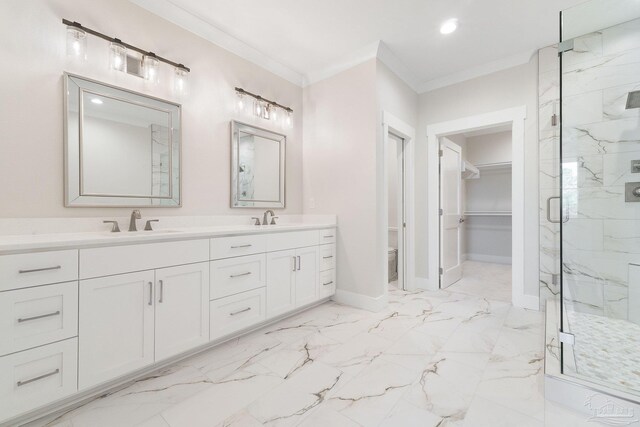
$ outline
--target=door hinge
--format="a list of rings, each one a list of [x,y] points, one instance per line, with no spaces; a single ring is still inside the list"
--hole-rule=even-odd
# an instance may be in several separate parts
[[[571,39],[560,42],[558,45],[558,54],[561,54],[566,52],[571,51],[574,49],[574,39]]]
[[[557,114],[554,113],[551,118],[551,126],[555,127],[556,126],[558,125],[558,118]]]
[[[443,209],[439,209],[439,215],[442,216],[443,214]]]
[[[406,228],[406,223],[401,224],[403,225],[403,228]]]
[[[560,331],[559,334],[559,341],[562,343],[573,346],[575,343],[575,336],[572,334]]]
[[[443,269],[441,266],[439,269],[439,274],[442,275],[443,273]]]
[[[559,283],[559,274],[553,274],[552,273],[551,278],[552,285],[558,285]]]
[[[439,151],[439,157],[442,157],[443,155],[443,151],[441,148]]]

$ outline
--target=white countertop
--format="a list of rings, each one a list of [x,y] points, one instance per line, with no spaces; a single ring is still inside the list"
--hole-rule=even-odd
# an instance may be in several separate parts
[[[222,236],[269,233],[312,229],[335,228],[336,224],[318,223],[288,223],[290,224],[261,226],[247,225],[228,225],[185,227],[177,227],[159,228],[153,231],[147,231],[129,232],[125,230],[118,233],[114,233],[102,231],[98,232],[88,232],[41,234],[10,235],[0,236],[0,255],[15,253],[57,249],[68,249],[142,243],[215,237]]]

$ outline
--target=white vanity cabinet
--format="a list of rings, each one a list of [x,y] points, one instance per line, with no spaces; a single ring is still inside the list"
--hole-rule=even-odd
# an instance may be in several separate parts
[[[178,354],[207,343],[209,339],[209,263],[205,262],[156,270],[155,315],[155,357],[156,361]]]
[[[79,304],[79,388],[84,389],[154,363],[154,271],[139,272],[85,280],[80,282]]]
[[[164,241],[140,243],[136,240],[118,244],[114,235],[114,243],[102,242],[93,246],[58,245],[56,250],[0,255],[0,423],[21,424],[34,410],[51,411],[56,402],[70,398],[80,398],[102,393],[117,381],[128,380],[174,360],[327,299],[335,293],[335,228],[303,226],[299,228],[256,228],[255,233],[239,226],[237,235],[213,231],[188,238],[169,237]]]

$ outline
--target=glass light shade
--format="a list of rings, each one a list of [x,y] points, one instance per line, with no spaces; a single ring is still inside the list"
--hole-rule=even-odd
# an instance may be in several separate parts
[[[142,62],[142,66],[145,79],[154,84],[159,84],[159,68],[160,62],[156,57],[152,56],[144,56]]]
[[[280,116],[280,111],[279,107],[275,106],[273,106],[271,110],[271,115],[270,119],[275,123],[277,124]]]
[[[126,72],[127,68],[127,50],[125,46],[121,44],[113,41],[110,45],[110,67],[115,70],[119,71]]]
[[[284,116],[284,127],[288,129],[292,128],[293,126],[293,115],[291,111],[287,111],[285,115]]]
[[[246,106],[246,102],[244,94],[240,92],[236,92],[237,99],[236,102],[236,111],[239,113],[243,113],[245,110]]]
[[[187,70],[177,67],[176,66],[174,73],[174,81],[173,86],[175,95],[182,96],[187,95],[189,91],[188,82],[188,76],[189,72]]]
[[[262,103],[260,100],[256,100],[254,101],[253,110],[255,115],[259,117],[262,117],[262,107],[263,109]]]
[[[76,27],[72,26],[67,26],[67,35],[66,46],[67,56],[84,61],[86,58],[86,48],[87,42],[86,35],[85,31]]]

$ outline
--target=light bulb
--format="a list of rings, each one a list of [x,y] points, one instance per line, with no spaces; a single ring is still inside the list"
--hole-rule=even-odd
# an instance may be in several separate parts
[[[126,62],[127,55],[127,51],[126,47],[122,44],[117,39],[110,44],[110,64],[112,69],[119,71],[126,72],[127,68],[127,60]]]
[[[441,25],[440,30],[441,34],[450,34],[457,30],[458,24],[458,20],[456,19],[450,19],[446,21]]]
[[[189,72],[185,69],[180,67],[176,67],[174,71],[174,85],[173,83],[174,90],[174,94],[178,96],[182,96],[187,95],[189,91],[188,82],[188,76]]]
[[[159,84],[159,61],[156,56],[152,53],[143,57],[142,65],[145,79],[154,84]]]
[[[74,26],[67,26],[67,54],[68,56],[82,61],[86,60],[86,35],[85,31]]]

